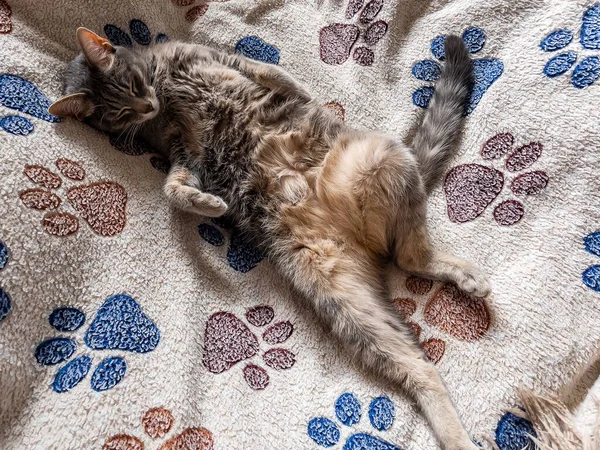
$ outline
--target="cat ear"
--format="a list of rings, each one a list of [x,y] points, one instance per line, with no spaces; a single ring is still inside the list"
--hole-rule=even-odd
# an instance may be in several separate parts
[[[81,121],[93,113],[93,105],[85,93],[76,93],[74,94],[68,95],[56,101],[48,108],[48,112],[53,115],[60,117],[73,117]]]
[[[76,34],[79,45],[85,57],[89,64],[103,70],[109,68],[112,63],[115,50],[108,40],[101,37],[86,28],[81,27],[77,29]]]

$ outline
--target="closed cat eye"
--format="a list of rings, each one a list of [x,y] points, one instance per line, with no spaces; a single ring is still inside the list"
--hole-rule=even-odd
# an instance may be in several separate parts
[[[132,80],[130,84],[130,92],[132,96],[137,96],[139,93],[135,85],[135,82]]]

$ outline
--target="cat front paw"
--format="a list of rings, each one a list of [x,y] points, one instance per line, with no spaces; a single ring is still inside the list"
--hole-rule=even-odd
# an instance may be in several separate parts
[[[191,204],[190,211],[206,217],[216,218],[224,215],[228,208],[228,206],[220,197],[204,193],[199,193],[199,195],[193,198]]]

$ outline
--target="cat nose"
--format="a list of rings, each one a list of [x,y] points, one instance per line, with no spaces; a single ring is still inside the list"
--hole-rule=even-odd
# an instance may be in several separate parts
[[[144,103],[142,107],[142,112],[145,113],[149,113],[153,111],[154,111],[154,107],[152,103],[149,101],[148,101]]]
[[[152,102],[148,100],[136,99],[134,103],[133,107],[135,111],[141,114],[146,114],[154,111],[155,108]]]

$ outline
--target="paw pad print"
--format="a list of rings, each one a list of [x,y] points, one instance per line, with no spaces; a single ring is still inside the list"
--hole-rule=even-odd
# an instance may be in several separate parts
[[[587,287],[597,292],[600,292],[600,265],[593,265],[585,270],[582,275],[582,281]],[[596,232],[588,235],[584,238],[584,242],[585,250],[592,255],[600,257],[600,232]]]
[[[502,75],[504,68],[503,62],[495,58],[473,59],[474,84],[469,98],[465,107],[465,115],[471,114],[481,100],[483,96],[495,81]],[[413,76],[419,80],[427,82],[433,82],[438,80],[441,74],[441,69],[439,63],[433,60],[424,60],[416,63],[413,67],[412,72]],[[462,38],[471,54],[479,53],[484,47],[486,38],[484,30],[477,27],[471,27],[464,31]],[[413,94],[412,98],[414,105],[424,108],[428,107],[434,92],[434,86],[429,85],[418,88]],[[445,57],[445,36],[438,36],[431,42],[431,52],[438,61],[443,61]]]
[[[185,17],[188,22],[193,22],[203,16],[207,12],[209,5],[204,1],[199,1],[200,5],[193,6],[187,10]],[[197,0],[171,0],[172,3],[179,7],[187,7],[195,4]],[[208,0],[208,2],[225,2],[230,0]]]
[[[472,297],[458,289],[454,284],[446,283],[438,287],[428,299],[422,313],[417,306],[417,302],[412,298],[396,298],[393,302],[395,306],[411,328],[415,336],[419,341],[423,330],[413,318],[421,316],[425,323],[429,326],[458,339],[466,341],[474,341],[482,338],[487,332],[491,322],[489,310],[482,299]],[[427,280],[416,276],[409,276],[405,283],[406,290],[415,297],[425,297],[433,290],[434,284],[431,280]],[[443,339],[431,338],[421,342],[421,346],[424,352],[431,361],[435,363],[439,362],[445,353],[446,343]]]
[[[142,141],[137,139],[130,140],[113,136],[109,136],[109,141],[113,147],[114,147],[119,151],[130,156],[140,156],[146,154],[152,154],[155,152],[151,148]],[[150,163],[154,169],[167,175],[171,166],[170,162],[166,159],[157,155],[152,155],[150,158]]]
[[[213,450],[214,443],[212,434],[208,429],[197,427],[183,429],[181,433],[176,436],[169,439],[157,449],[159,450]],[[145,434],[153,439],[162,439],[169,433],[175,422],[172,412],[164,408],[152,408],[145,413],[141,421]],[[144,443],[138,438],[134,436],[125,434],[119,434],[108,439],[104,444],[101,450],[145,450]]]
[[[0,321],[6,318],[12,309],[12,303],[11,298],[7,292],[0,286]],[[0,240],[0,272],[4,269],[8,263],[9,259],[9,255],[7,246]]]
[[[580,43],[584,50],[600,50],[600,4],[596,4],[585,11],[580,32]],[[578,63],[571,75],[571,81],[574,87],[582,89],[594,83],[600,76],[600,56],[591,55],[586,57]],[[551,79],[567,73],[578,60],[578,54],[574,50],[560,53],[549,60],[543,69],[543,73]],[[573,31],[565,29],[560,29],[551,33],[542,40],[539,47],[546,52],[555,52],[564,49],[572,42],[574,35]]]
[[[386,33],[388,28],[387,22],[380,20],[374,21],[384,5],[384,0],[371,0],[364,6],[365,0],[349,0],[345,17],[349,20],[356,17],[355,23],[333,23],[322,28],[320,32],[320,56],[322,61],[331,65],[339,65],[344,63],[349,57],[354,46],[353,58],[360,66],[371,66],[375,59],[375,55],[371,47],[376,45]],[[354,47],[355,43],[362,37],[361,45]]]
[[[47,109],[51,104],[50,100],[45,96],[37,86],[25,79],[16,75],[8,74],[2,74],[0,77],[0,105],[32,116],[51,123],[60,122],[59,118],[48,113]],[[26,136],[34,131],[34,125],[32,121],[19,115],[9,115],[0,118],[0,128],[9,133],[20,136]],[[2,18],[2,8],[0,3],[0,23]]]
[[[310,420],[308,424],[308,436],[320,447],[332,447],[339,443],[341,434],[339,425],[331,419],[324,417],[317,417]],[[368,409],[369,421],[373,429],[379,432],[390,430],[395,417],[395,407],[389,398],[382,396],[372,400]],[[361,421],[362,407],[357,397],[351,393],[344,393],[336,400],[334,408],[336,417],[341,424],[347,427],[353,427]],[[345,442],[342,448],[346,450],[401,450],[397,446],[371,434],[359,432],[351,434]]]
[[[98,182],[87,185],[81,185],[69,188],[66,192],[66,197],[73,210],[86,221],[93,231],[102,236],[114,236],[122,231],[126,223],[126,209],[127,195],[125,189],[119,184],[112,182]],[[29,165],[24,168],[24,173],[30,180],[42,188],[26,189],[19,194],[22,204],[31,209],[56,211],[62,203],[62,199],[52,191],[61,188],[63,181],[61,177],[45,167],[38,165]],[[47,212],[42,219],[42,227],[50,234],[56,236],[67,236],[79,231],[79,221],[77,217],[67,212]],[[55,163],[58,170],[63,176],[73,181],[83,181],[86,175],[85,169],[77,162],[60,157]]]
[[[537,438],[537,435],[531,422],[508,411],[500,420],[497,426],[495,439],[498,450],[511,450],[534,449],[538,449],[535,441],[530,437]]]
[[[235,229],[231,229],[223,220],[216,219],[212,222],[219,225],[222,229],[230,230],[230,241],[226,257],[231,268],[242,273],[246,273],[258,265],[263,258],[262,252],[244,239],[240,232]],[[207,223],[203,223],[198,226],[198,232],[203,239],[210,244],[217,247],[223,246],[225,242],[225,238],[222,232],[216,227]]]
[[[12,23],[11,19],[12,11],[10,7],[5,0],[0,0],[0,34],[9,34],[12,30]]]
[[[345,121],[345,110],[343,106],[339,103],[335,101],[332,101],[325,104],[324,107],[330,110],[336,117],[342,121]]]
[[[444,190],[447,202],[447,212],[451,221],[457,223],[469,222],[480,216],[501,192],[504,186],[506,172],[490,167],[478,164],[462,164],[451,169],[446,176],[444,184]],[[518,197],[524,197],[541,193],[546,188],[549,181],[548,175],[543,171],[521,172],[534,164],[542,154],[543,146],[540,142],[530,142],[513,150],[515,139],[511,133],[500,133],[489,139],[482,147],[481,156],[484,160],[491,161],[496,160],[509,153],[505,160],[504,169],[509,173],[516,173],[510,184],[511,192]],[[506,226],[515,224],[521,220],[525,211],[524,205],[519,200],[511,199],[500,203],[494,208],[493,216],[498,224]]]
[[[152,34],[149,28],[142,20],[136,19],[132,19],[129,24],[129,34],[124,31],[115,25],[111,24],[106,24],[104,27],[105,34],[110,42],[114,45],[119,46],[132,47],[134,40],[137,44],[144,45],[150,45],[153,41],[156,43],[163,43],[168,41],[167,35],[160,33],[153,38]]]
[[[235,52],[247,57],[261,62],[273,64],[278,64],[280,59],[280,51],[274,46],[265,42],[265,41],[256,36],[247,36],[238,41],[235,47]]]
[[[155,349],[160,339],[160,333],[157,327],[142,311],[141,307],[132,297],[125,295],[116,295],[107,299],[100,308],[84,336],[84,342],[90,350],[116,350],[125,352],[146,353]],[[38,364],[45,366],[55,365],[70,359],[78,349],[75,339],[67,337],[53,337],[42,342],[37,346],[34,355]],[[98,364],[91,377],[91,386],[93,390],[100,392],[110,389],[117,385],[125,375],[127,367],[126,361],[122,357],[115,356],[104,359]],[[58,393],[64,393],[74,388],[86,377],[92,367],[92,357],[84,355],[72,360],[59,369],[52,384],[53,390]],[[77,308],[61,307],[54,310],[49,317],[49,323],[58,332],[71,333],[81,328],[86,320],[85,314]]]
[[[203,363],[210,372],[217,374],[228,370],[239,362],[252,358],[259,353],[260,347],[258,338],[243,321],[233,314],[228,312],[217,312],[209,317],[205,330]],[[269,367],[276,370],[283,370],[290,369],[295,363],[296,359],[295,354],[285,348],[273,347],[266,351],[262,355],[263,362]],[[287,320],[273,324],[264,330],[262,340],[271,347],[285,342],[293,334],[293,324]],[[250,363],[243,368],[243,376],[248,385],[254,390],[262,390],[268,386],[270,378],[266,370],[256,364]],[[259,305],[247,310],[245,316],[247,321],[256,328],[264,327],[272,322],[274,318],[274,312],[271,307]]]

